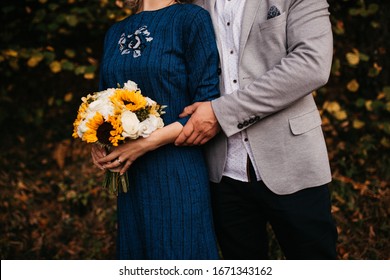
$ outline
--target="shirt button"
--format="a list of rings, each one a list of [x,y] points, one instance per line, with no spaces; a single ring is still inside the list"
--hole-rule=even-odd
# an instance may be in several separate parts
[[[230,26],[230,22],[227,22],[227,26]]]
[[[247,142],[248,140],[248,138],[245,138],[244,141]]]
[[[237,83],[237,82],[236,78],[234,81],[233,79],[233,83]]]
[[[235,52],[232,50],[231,49],[230,54],[233,54]]]

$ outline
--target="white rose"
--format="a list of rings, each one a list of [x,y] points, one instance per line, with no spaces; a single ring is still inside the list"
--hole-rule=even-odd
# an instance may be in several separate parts
[[[125,83],[123,88],[128,90],[131,91],[136,91],[138,89],[138,85],[134,82],[130,80]]]
[[[135,139],[139,137],[139,127],[140,123],[135,113],[127,110],[122,113],[121,119],[123,130],[122,136],[126,138],[128,138]]]
[[[156,124],[157,122],[156,128],[158,129],[163,127],[164,125],[163,119],[160,117],[153,116],[156,118]]]
[[[144,137],[145,138],[149,136],[152,132],[159,128],[162,128],[164,125],[162,119],[153,115],[149,115],[149,116],[147,119],[140,123],[140,136]]]
[[[109,118],[107,117],[114,114],[114,107],[110,101],[102,99],[98,99],[89,104],[88,111],[87,115],[89,115],[91,111],[91,113],[99,112],[105,119]]]
[[[113,95],[115,93],[115,89],[114,88],[110,88],[105,90],[104,90],[97,93],[96,95],[96,99],[109,99],[109,97]]]

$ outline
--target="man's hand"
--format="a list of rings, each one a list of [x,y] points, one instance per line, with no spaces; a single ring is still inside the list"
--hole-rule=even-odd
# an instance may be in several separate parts
[[[210,101],[206,102],[198,102],[191,105],[185,108],[180,116],[181,117],[192,115],[175,141],[175,145],[179,146],[183,146],[200,145],[204,144],[216,135],[221,129],[219,125],[211,105]]]

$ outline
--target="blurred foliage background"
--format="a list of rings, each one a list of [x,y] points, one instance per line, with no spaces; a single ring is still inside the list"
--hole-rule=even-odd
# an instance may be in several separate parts
[[[55,0],[1,0],[0,57],[0,126],[2,133],[0,140],[0,253],[1,259],[115,259],[116,214],[115,197],[100,188],[103,173],[92,166],[88,146],[71,138],[73,121],[82,96],[97,90],[99,66],[105,32],[110,25],[130,14],[121,0]],[[323,126],[328,146],[334,179],[331,185],[334,214],[339,233],[338,255],[340,259],[390,259],[390,188],[390,160],[389,156],[390,140],[390,35],[389,12],[390,0],[329,0],[334,36],[334,58],[331,76],[328,84],[314,93],[323,119]],[[273,258],[283,258],[275,240],[271,245]]]

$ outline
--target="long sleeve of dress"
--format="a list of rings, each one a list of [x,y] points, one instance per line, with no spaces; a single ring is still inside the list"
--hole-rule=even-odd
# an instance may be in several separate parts
[[[188,38],[186,38],[186,66],[188,74],[188,91],[191,97],[192,103],[202,101],[209,101],[219,97],[219,84],[218,67],[219,59],[212,22],[208,12],[202,9],[196,15],[192,20],[187,22],[187,24],[182,27],[187,29]],[[189,117],[188,117],[177,120],[184,125],[188,121]]]

